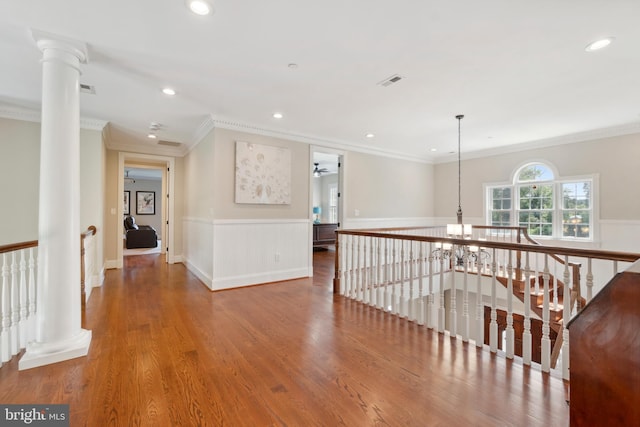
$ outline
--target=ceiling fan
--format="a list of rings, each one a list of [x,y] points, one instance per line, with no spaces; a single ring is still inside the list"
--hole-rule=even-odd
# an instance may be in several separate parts
[[[322,173],[330,172],[329,171],[329,170],[325,168],[319,168],[319,163],[314,163],[315,168],[314,168],[313,172],[313,176],[316,177],[320,177]]]

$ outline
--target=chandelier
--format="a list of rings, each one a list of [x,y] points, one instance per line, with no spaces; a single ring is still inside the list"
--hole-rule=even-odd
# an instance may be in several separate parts
[[[471,239],[473,228],[471,224],[464,224],[461,203],[461,121],[465,116],[461,114],[456,116],[458,123],[458,208],[456,213],[457,219],[457,223],[451,224],[447,224],[446,231],[448,238]],[[477,261],[489,257],[488,253],[477,246],[463,245],[458,246],[454,252],[452,244],[436,242],[434,254],[435,258],[448,258],[455,256],[456,265],[460,266],[463,265],[465,259],[471,258]]]

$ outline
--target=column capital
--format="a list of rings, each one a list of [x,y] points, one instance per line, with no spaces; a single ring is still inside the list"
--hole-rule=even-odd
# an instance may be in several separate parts
[[[88,52],[86,43],[36,29],[31,29],[32,36],[38,47],[43,52],[48,49],[55,49],[64,51],[77,57],[80,63],[86,64],[89,60]]]

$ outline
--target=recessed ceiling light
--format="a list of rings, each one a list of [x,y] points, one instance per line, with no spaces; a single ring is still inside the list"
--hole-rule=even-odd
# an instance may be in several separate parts
[[[207,1],[203,0],[186,0],[186,3],[190,10],[194,13],[202,16],[207,15],[212,12],[213,8]]]
[[[166,95],[172,96],[176,95],[176,91],[172,88],[168,87],[166,87],[162,89],[162,92]]]
[[[365,136],[367,138],[374,138],[375,136],[375,134],[371,133],[366,133]]]
[[[296,69],[298,68],[298,64],[294,63],[289,63],[288,66],[288,68],[292,69]]]
[[[593,42],[589,44],[585,47],[585,51],[590,52],[599,50],[608,46],[614,41],[614,37],[605,37],[607,38],[600,39]]]
[[[148,138],[152,139],[156,139],[157,138],[155,134],[149,133],[148,136]]]
[[[273,113],[273,117],[277,119],[281,119],[283,118],[283,114],[278,112],[274,112],[276,113]]]
[[[436,152],[437,150],[437,148],[431,148],[430,151],[432,152]]]

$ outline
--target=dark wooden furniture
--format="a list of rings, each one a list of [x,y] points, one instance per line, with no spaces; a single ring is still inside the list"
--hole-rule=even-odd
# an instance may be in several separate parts
[[[593,426],[597,425],[636,426],[640,425],[640,288],[640,272],[626,272],[619,274],[592,299],[580,313],[569,322],[570,340],[570,426]],[[636,271],[640,271],[640,262],[636,262]]]
[[[313,247],[320,247],[335,244],[336,238],[335,232],[338,226],[337,224],[323,224],[313,224]]]

